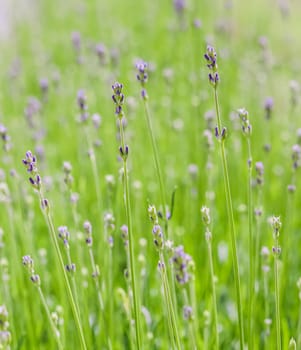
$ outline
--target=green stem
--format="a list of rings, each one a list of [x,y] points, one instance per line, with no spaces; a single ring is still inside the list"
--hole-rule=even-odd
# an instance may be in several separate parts
[[[173,339],[175,344],[176,349],[181,349],[181,345],[180,340],[177,323],[174,308],[173,301],[170,290],[169,285],[168,279],[166,271],[166,267],[164,259],[163,252],[160,252],[159,255],[160,261],[164,268],[160,268],[163,285],[166,304],[166,305],[168,312],[168,316],[170,324],[171,339]]]
[[[276,348],[277,350],[281,350],[281,335],[280,316],[279,297],[279,282],[278,263],[278,256],[277,252],[273,254],[275,254],[274,261],[274,270],[275,290],[275,297],[276,317]],[[278,247],[278,239],[276,239],[275,242],[275,249],[279,248]]]
[[[133,241],[132,223],[131,210],[130,196],[128,176],[127,162],[125,157],[123,157],[123,168],[124,200],[126,215],[127,219],[128,233],[129,261],[130,265],[130,277],[132,289],[134,309],[135,328],[136,340],[136,345],[138,350],[142,348],[141,335],[141,331],[139,298],[135,275],[135,260]],[[121,140],[121,147],[125,152],[124,132],[122,122],[122,118],[119,118],[119,124]]]
[[[248,316],[248,348],[253,350],[253,314],[254,304],[255,282],[255,277],[254,254],[254,248],[253,225],[253,209],[252,186],[252,162],[251,145],[251,141],[249,136],[247,140],[248,146],[248,219],[249,241],[249,293]]]
[[[191,320],[187,320],[188,324],[189,337],[189,345],[190,349],[192,349],[197,350],[197,346],[195,328],[194,330],[193,320],[189,319]],[[190,304],[188,296],[187,291],[184,287],[183,289],[183,297],[185,305],[189,306]],[[195,310],[192,311],[195,312]],[[195,315],[194,316],[195,318]]]
[[[219,350],[219,338],[218,323],[217,304],[216,294],[215,281],[214,269],[213,265],[212,248],[211,241],[212,240],[208,239],[207,240],[208,253],[210,270],[211,282],[212,293],[213,311],[214,322],[215,336],[215,349]]]
[[[77,287],[75,281],[74,272],[72,271],[70,271],[71,276],[70,276],[73,292],[75,304],[79,315],[80,315],[80,311],[78,298]],[[69,248],[66,248],[66,252],[68,263],[71,268],[72,265],[71,257],[70,253]]]
[[[101,312],[103,313],[104,309],[103,301],[102,297],[99,283],[98,278],[98,276],[96,276],[93,278],[95,282],[95,285],[97,293],[99,304]],[[96,273],[97,270],[93,253],[92,248],[93,247],[89,247],[90,262],[91,262],[92,269],[92,273]]]
[[[299,313],[298,326],[297,330],[298,330],[297,334],[298,332],[297,344],[297,348],[300,349],[301,347],[301,305],[300,296],[299,299]]]
[[[58,330],[54,323],[52,318],[47,304],[43,293],[41,288],[40,286],[37,288],[44,308],[46,312],[47,316],[49,320],[52,331],[56,339],[58,347],[59,350],[63,350],[63,346],[60,339],[60,335]]]
[[[63,277],[70,304],[73,314],[75,322],[79,335],[81,346],[83,350],[87,350],[87,348],[83,331],[79,315],[74,299],[71,288],[65,268],[62,256],[59,247],[58,241],[53,223],[49,210],[49,208],[44,208],[43,211],[49,230],[55,249]],[[42,195],[41,190],[39,194],[41,204],[44,199]]]
[[[241,293],[239,273],[238,257],[237,253],[236,240],[236,234],[233,211],[231,195],[229,176],[228,172],[224,140],[220,140],[220,149],[222,161],[223,170],[224,178],[224,183],[226,195],[227,211],[229,220],[230,228],[231,247],[232,253],[234,276],[236,292],[236,300],[238,312],[239,331],[240,343],[240,349],[243,350],[244,348],[244,339],[243,316],[241,298]],[[221,119],[219,109],[218,96],[216,87],[215,86],[214,91],[215,104],[217,119],[219,135],[221,133],[222,127]]]
[[[160,193],[163,210],[163,218],[165,225],[166,240],[168,237],[168,222],[166,208],[166,195],[165,188],[162,175],[159,158],[157,146],[155,139],[149,108],[147,101],[143,98],[144,104],[145,114],[148,128],[152,146],[155,165],[158,179],[160,188]]]

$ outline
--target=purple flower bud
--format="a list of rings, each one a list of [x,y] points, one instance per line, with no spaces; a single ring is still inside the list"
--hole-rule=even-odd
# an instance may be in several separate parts
[[[81,46],[81,36],[79,32],[72,32],[71,37],[71,39],[73,46],[76,51],[79,51]]]
[[[272,97],[267,97],[264,103],[264,107],[266,114],[266,119],[270,119],[271,118],[271,114],[274,106],[274,101]]]
[[[86,96],[84,90],[80,89],[79,91],[78,89],[77,98],[77,102],[81,110],[83,111],[87,109],[86,102]]]

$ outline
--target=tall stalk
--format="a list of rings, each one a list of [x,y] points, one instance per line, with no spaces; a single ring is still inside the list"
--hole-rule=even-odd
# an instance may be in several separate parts
[[[164,241],[163,232],[159,222],[156,208],[154,206],[150,205],[148,209],[148,213],[153,225],[152,231],[154,239],[154,244],[159,254],[159,262],[158,266],[161,278],[163,288],[164,300],[167,313],[167,320],[169,332],[170,339],[173,345],[173,348],[180,350],[181,348],[180,338],[178,330],[179,329],[175,310],[175,306],[170,289],[169,281],[167,273],[164,255]]]
[[[155,166],[157,174],[160,190],[160,194],[162,206],[163,219],[165,224],[165,234],[168,239],[168,220],[166,202],[166,195],[164,183],[159,158],[158,150],[153,129],[152,121],[149,108],[147,91],[145,89],[145,85],[148,79],[147,67],[147,63],[143,62],[139,62],[136,66],[138,71],[137,80],[140,81],[142,87],[141,96],[143,101],[145,113],[146,120],[152,147]]]
[[[43,197],[42,186],[42,181],[37,168],[37,161],[35,156],[30,152],[32,151],[27,151],[25,160],[24,158],[22,163],[26,166],[28,173],[32,174],[29,181],[38,194],[41,207],[45,220],[47,224],[51,239],[55,248],[56,254],[63,277],[66,290],[72,311],[80,340],[81,348],[85,350],[87,349],[86,343],[82,326],[77,307],[76,306],[72,291],[67,274],[59,246],[58,241],[51,215],[49,203],[47,199]]]
[[[248,215],[248,225],[249,247],[249,291],[248,314],[248,348],[253,350],[253,317],[254,319],[253,311],[254,305],[255,283],[255,266],[254,247],[253,224],[253,209],[252,186],[252,162],[251,143],[251,139],[252,127],[249,121],[248,115],[248,111],[243,108],[238,110],[239,119],[240,117],[242,124],[242,131],[247,140],[248,152],[248,158],[247,162],[248,166],[248,179],[247,183],[248,193],[247,197]]]
[[[275,292],[274,290],[275,295],[276,323],[276,350],[281,350],[282,346],[281,345],[281,326],[279,298],[279,269],[278,265],[279,257],[281,253],[281,249],[279,245],[279,237],[281,225],[280,218],[276,216],[272,217],[272,224],[274,244],[273,248],[274,262],[274,284]]]
[[[208,207],[203,206],[201,209],[202,219],[205,226],[205,238],[207,243],[208,253],[210,272],[211,287],[212,297],[214,324],[215,340],[215,347],[213,347],[217,350],[219,349],[219,336],[218,325],[217,302],[216,295],[215,280],[214,269],[213,265],[212,246],[212,235],[209,228],[210,222],[211,222],[210,211]]]
[[[125,145],[125,141],[123,125],[123,120],[124,114],[122,108],[124,100],[124,96],[122,92],[123,85],[117,82],[112,86],[112,88],[114,93],[112,97],[113,101],[116,105],[115,114],[117,115],[119,122],[120,138],[121,144],[119,149],[121,157],[123,161],[123,179],[124,201],[125,208],[127,221],[128,233],[129,260],[130,266],[130,278],[132,287],[135,325],[136,345],[138,350],[142,348],[141,332],[140,313],[140,306],[135,269],[135,265],[134,244],[133,240],[134,240],[132,229],[132,217],[129,186],[127,158],[128,158],[129,149],[127,145]]]
[[[58,348],[60,350],[64,349],[63,348],[63,346],[61,342],[60,334],[54,322],[45,299],[43,292],[40,285],[41,285],[40,276],[37,274],[35,274],[34,267],[34,262],[32,258],[28,255],[24,255],[22,259],[22,262],[25,267],[28,271],[30,276],[30,278],[34,285],[37,287],[40,298],[44,308],[51,327],[52,332],[56,339]]]
[[[238,257],[236,243],[236,233],[233,210],[228,169],[224,140],[225,141],[227,132],[225,127],[222,127],[222,123],[220,113],[219,106],[217,89],[220,78],[217,69],[217,56],[213,47],[209,46],[208,45],[206,54],[204,56],[207,62],[207,66],[210,70],[209,76],[209,81],[214,89],[214,97],[217,121],[217,126],[215,130],[216,136],[219,141],[223,172],[227,209],[228,218],[230,226],[230,236],[233,265],[236,295],[236,302],[237,306],[239,327],[240,349],[244,350],[244,337],[243,316],[241,298],[241,293],[239,271]]]

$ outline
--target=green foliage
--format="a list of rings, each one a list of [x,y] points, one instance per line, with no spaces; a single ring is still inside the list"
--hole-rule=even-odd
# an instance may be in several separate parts
[[[0,175],[0,306],[4,305],[6,323],[0,321],[0,347],[9,340],[11,349],[55,349],[57,343],[38,292],[22,265],[22,256],[31,255],[46,303],[55,320],[65,349],[80,349],[80,343],[61,268],[40,205],[40,199],[28,180],[29,176],[21,161],[29,149],[36,155],[44,193],[50,204],[50,215],[55,227],[67,226],[70,233],[69,251],[76,270],[72,276],[72,291],[77,290],[77,307],[88,349],[136,349],[128,254],[120,229],[127,221],[123,194],[122,160],[119,155],[120,137],[111,86],[117,81],[123,84],[125,99],[123,106],[126,120],[124,139],[129,148],[127,164],[137,291],[141,310],[141,336],[144,349],[167,349],[178,342],[168,338],[175,323],[182,348],[189,349],[195,342],[198,349],[212,349],[215,341],[214,319],[218,319],[220,349],[236,349],[240,343],[230,238],[222,170],[217,139],[214,135],[216,115],[209,127],[205,116],[215,108],[213,90],[208,81],[208,70],[203,56],[208,43],[217,50],[219,75],[218,94],[223,125],[228,129],[225,144],[234,214],[240,276],[243,318],[249,319],[249,254],[253,252],[255,279],[252,335],[245,321],[245,343],[251,336],[254,349],[276,349],[276,316],[272,250],[273,236],[269,221],[273,215],[282,218],[281,234],[277,242],[282,250],[278,260],[279,311],[282,348],[286,348],[293,337],[301,347],[300,291],[296,284],[300,276],[299,235],[301,220],[297,210],[301,207],[298,146],[292,160],[292,147],[300,142],[301,113],[299,84],[301,80],[299,24],[300,5],[298,1],[207,1],[187,0],[184,12],[176,12],[172,1],[113,0],[109,1],[32,1],[27,9],[22,0],[15,0],[2,6],[8,9],[4,24],[8,29],[7,35],[0,37],[1,56],[0,69],[0,121],[1,126]],[[168,225],[168,237],[173,240],[173,248],[182,245],[193,261],[193,276],[187,285],[177,285],[171,263],[173,249],[165,239],[163,252],[158,254],[153,243],[152,224],[148,217],[148,206],[153,205],[164,214],[161,191],[139,83],[136,79],[135,63],[138,58],[148,62],[147,104],[160,164],[168,214],[173,191],[176,187],[172,219],[168,221],[158,218],[164,234]],[[248,147],[237,111],[244,107],[249,111],[248,120],[252,126],[252,192],[254,209],[262,209],[261,217],[252,214],[254,249],[249,250],[248,193]],[[210,221],[212,264],[209,259],[200,209],[204,205],[210,207]],[[81,123],[77,95],[80,88],[85,92],[88,120]],[[87,246],[83,224],[87,220],[91,221],[93,245]],[[256,181],[256,161],[264,164],[264,183],[260,186]],[[65,183],[63,164],[70,161],[73,181],[69,186]],[[189,302],[193,308],[193,319],[183,319],[183,308]],[[270,119],[265,108],[266,97],[274,98]],[[212,286],[214,279],[218,317],[214,317]],[[33,97],[38,105],[38,110],[29,117],[28,110]],[[60,240],[60,251],[67,266],[69,256]],[[48,89],[44,93],[39,85],[42,78],[48,79]],[[158,258],[165,262],[166,274],[158,271]],[[102,116],[99,128],[93,125],[93,114]],[[210,148],[203,132],[207,129],[213,140]],[[75,33],[80,34],[80,49],[74,47]],[[71,193],[78,193],[80,199],[75,204],[70,201]],[[167,306],[176,313],[169,322]],[[263,247],[268,247],[270,254],[261,254]],[[165,304],[162,287],[169,296]],[[114,217],[108,225],[108,212]],[[288,185],[294,186],[295,191],[288,191]],[[100,275],[92,277],[98,267]]]

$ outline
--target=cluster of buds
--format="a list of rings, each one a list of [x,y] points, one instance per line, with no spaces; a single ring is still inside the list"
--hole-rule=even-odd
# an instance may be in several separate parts
[[[34,188],[39,191],[41,189],[41,185],[42,183],[41,178],[38,172],[37,164],[37,160],[35,155],[33,155],[31,151],[27,151],[25,155],[25,159],[22,160],[22,161],[24,165],[27,169],[27,171],[31,176],[29,177],[29,181]]]
[[[66,249],[69,249],[69,244],[70,234],[68,230],[67,226],[59,226],[58,229],[58,237],[62,240],[64,245]]]
[[[189,321],[193,320],[193,310],[191,306],[187,305],[186,304],[183,308],[183,316],[185,320]]]
[[[40,281],[40,276],[37,274],[35,274],[34,267],[34,262],[32,258],[28,255],[24,255],[26,256],[23,256],[22,261],[23,266],[26,268],[30,276],[31,281],[37,286],[39,287],[41,282]]]
[[[162,228],[159,224],[159,219],[157,211],[154,205],[149,205],[148,210],[148,214],[150,219],[153,224],[153,230],[152,228],[153,237],[153,241],[155,246],[159,251],[164,249],[164,237]]]
[[[74,180],[72,174],[71,176],[72,166],[70,162],[64,162],[63,165],[64,177],[64,181],[68,188],[71,189],[72,185]]]
[[[112,234],[115,229],[115,218],[112,213],[108,212],[104,214],[104,223],[106,231],[109,235],[108,234],[107,241],[108,243],[110,248],[112,248],[114,244],[114,240]]]
[[[123,241],[125,247],[128,247],[128,242],[129,244],[128,237],[128,226],[126,225],[122,225],[120,228],[121,233],[121,237]]]
[[[188,283],[192,277],[193,268],[194,264],[192,259],[190,255],[184,252],[184,250],[183,246],[179,246],[174,248],[173,255],[171,259],[171,261],[173,264],[176,278],[177,282],[181,285],[184,285]]]
[[[274,101],[272,97],[267,97],[264,103],[265,116],[268,121],[271,118],[272,112],[274,105]]]
[[[260,186],[262,186],[264,183],[264,166],[262,162],[256,162],[255,166],[256,174],[256,184]]]
[[[114,94],[112,95],[112,99],[115,105],[115,114],[119,117],[121,120],[124,115],[123,109],[122,108],[124,101],[124,95],[122,92],[123,86],[124,85],[118,82],[116,82],[112,85],[112,89]]]
[[[8,312],[6,306],[4,305],[0,305],[0,349],[10,349],[11,338],[11,334],[9,330]]]
[[[143,100],[147,100],[148,96],[145,88],[144,88],[148,80],[148,65],[146,62],[142,61],[138,61],[135,66],[136,66],[137,72],[136,78],[141,84],[142,88],[141,92],[141,96]]]
[[[242,125],[242,131],[245,136],[248,137],[251,135],[252,131],[252,127],[249,121],[248,112],[245,108],[241,108],[237,110],[239,118],[240,118]]]
[[[39,81],[40,91],[41,89],[42,98],[43,102],[47,102],[49,86],[49,82],[47,78],[41,78]]]
[[[276,259],[277,258],[280,256],[281,252],[281,248],[278,243],[278,241],[280,233],[280,229],[282,224],[280,220],[280,217],[273,216],[271,219],[271,224],[273,232],[274,244],[273,248],[272,249],[274,255]]]
[[[220,78],[219,79],[217,60],[217,55],[215,50],[212,46],[208,45],[207,48],[206,52],[204,55],[204,57],[207,63],[207,66],[210,71],[208,75],[209,81],[211,85],[215,88],[216,88],[219,82]]]
[[[3,142],[3,150],[6,152],[10,150],[11,146],[10,141],[10,137],[7,132],[7,128],[4,125],[0,124],[0,136]]]
[[[227,135],[227,129],[226,127],[222,127],[222,129],[220,132],[218,126],[216,126],[214,130],[215,130],[215,136],[218,140],[223,141],[226,139]]]
[[[88,247],[91,247],[93,243],[92,234],[92,226],[90,222],[86,220],[83,225],[84,230],[86,234],[86,238],[85,241]]]
[[[301,163],[301,146],[299,144],[295,144],[294,146],[293,144],[292,151],[293,169],[294,170],[295,170],[300,167]]]
[[[136,77],[137,79],[141,84],[144,87],[148,80],[148,65],[147,63],[143,61],[140,61],[136,63],[137,74]]]
[[[212,235],[209,228],[210,222],[211,224],[210,210],[208,207],[204,206],[203,205],[201,209],[201,213],[203,224],[204,224],[206,229],[205,233],[205,237],[207,242],[210,242],[212,238]]]
[[[100,43],[96,45],[95,50],[96,54],[98,57],[99,61],[101,65],[105,65],[107,60],[106,57],[106,52],[107,50],[105,46],[103,45],[105,44]]]
[[[86,122],[89,116],[89,115],[87,111],[88,108],[87,103],[87,99],[84,90],[80,89],[77,93],[77,103],[79,107],[80,113],[80,122]]]

